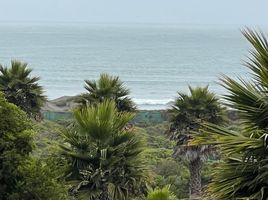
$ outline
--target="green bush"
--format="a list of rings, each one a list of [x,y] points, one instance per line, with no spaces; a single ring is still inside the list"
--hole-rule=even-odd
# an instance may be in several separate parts
[[[32,122],[28,118],[26,113],[13,104],[7,102],[2,93],[0,93],[0,155],[0,199],[11,199],[15,200],[24,199],[38,199],[43,200],[52,199],[67,199],[66,189],[62,182],[59,178],[61,175],[57,163],[51,160],[42,160],[35,158],[31,158],[30,156],[34,149],[33,132],[34,134]]]
[[[162,188],[166,186],[166,185],[170,185],[169,189],[179,198],[184,198],[188,197],[189,172],[188,172],[187,168],[182,161],[173,159],[173,150],[174,142],[168,139],[165,134],[166,128],[168,127],[168,123],[164,123],[166,122],[160,124],[147,126],[142,128],[137,128],[137,131],[147,139],[148,146],[146,150],[146,158],[150,166],[151,180],[148,187],[157,188]]]
[[[167,186],[161,189],[156,189],[149,192],[147,198],[144,200],[178,200],[176,196],[170,191],[169,186]]]
[[[0,128],[0,190],[0,199],[8,199],[11,194],[17,190],[17,181],[23,178],[19,171],[19,167],[21,166],[25,159],[29,158],[29,153],[33,150],[32,129],[32,125],[30,121],[27,117],[26,113],[21,110],[13,104],[7,102],[2,93],[0,93],[0,121],[1,119]]]
[[[11,195],[10,199],[15,200],[27,199],[54,200],[63,200],[72,199],[68,195],[67,188],[64,184],[63,180],[60,179],[63,177],[63,170],[59,170],[63,167],[59,165],[56,160],[52,159],[30,159],[25,161],[24,165],[20,166],[19,170],[23,177],[23,179],[19,180],[17,184],[18,186],[17,192]]]

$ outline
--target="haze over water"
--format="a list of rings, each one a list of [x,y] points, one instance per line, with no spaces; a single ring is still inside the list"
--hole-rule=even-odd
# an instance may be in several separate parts
[[[232,76],[236,75],[245,77],[247,70],[241,64],[248,54],[249,45],[243,37],[239,29],[244,27],[230,26],[212,26],[141,24],[108,24],[64,23],[42,24],[34,23],[23,24],[1,23],[0,28],[0,63],[9,66],[11,59],[18,59],[29,63],[30,67],[34,69],[33,73],[41,77],[41,82],[49,99],[53,99],[62,96],[76,95],[85,91],[83,87],[85,79],[97,79],[100,73],[105,72],[119,76],[131,90],[131,96],[141,109],[156,109],[165,107],[165,104],[174,99],[177,91],[188,92],[188,85],[197,86],[204,86],[208,84],[211,90],[219,95],[224,94],[224,89],[216,83],[221,74]]]

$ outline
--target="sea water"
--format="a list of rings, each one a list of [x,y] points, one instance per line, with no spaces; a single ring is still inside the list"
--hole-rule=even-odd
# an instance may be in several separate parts
[[[209,89],[219,95],[226,93],[223,87],[218,84],[220,77],[224,74],[232,77],[239,76],[244,77],[248,76],[248,70],[242,64],[248,54],[249,45],[242,35],[239,26],[226,26],[212,25],[208,26],[145,24],[98,24],[76,23],[0,23],[0,63],[5,66],[10,66],[10,59],[17,59],[28,63],[29,67],[33,68],[33,74],[41,77],[40,84],[44,86],[45,92],[49,99],[53,99],[63,96],[70,96],[79,94],[86,91],[83,87],[85,79],[94,80],[103,72],[119,76],[131,91],[130,95],[138,105],[140,109],[161,109],[167,107],[168,103],[176,98],[178,92],[188,93],[188,86],[204,86],[209,85]]]

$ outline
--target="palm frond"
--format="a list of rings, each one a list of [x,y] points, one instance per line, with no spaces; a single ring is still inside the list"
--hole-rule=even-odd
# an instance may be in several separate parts
[[[42,87],[37,82],[41,79],[38,77],[30,77],[32,69],[28,68],[27,63],[23,63],[19,61],[13,60],[12,59],[10,68],[6,67],[0,66],[0,91],[4,92],[5,96],[8,100],[10,102],[15,104],[25,111],[31,116],[34,117],[40,114],[41,107],[46,100],[46,98],[43,94],[44,92]]]
[[[246,29],[243,34],[253,47],[254,49],[250,51],[251,56],[245,64],[251,71],[254,78],[250,81],[246,81],[240,78],[237,81],[226,76],[222,78],[222,85],[228,90],[229,94],[225,95],[228,105],[238,111],[241,119],[239,126],[236,130],[230,130],[227,128],[211,124],[204,124],[201,133],[194,138],[190,143],[194,145],[214,145],[219,148],[222,156],[222,161],[218,163],[217,167],[213,169],[211,183],[209,184],[208,191],[213,198],[221,200],[230,199],[258,199],[263,200],[268,198],[268,175],[267,171],[268,163],[268,152],[267,143],[268,135],[267,131],[268,119],[268,98],[267,94],[268,84],[268,43],[263,33],[258,33],[250,29]]]
[[[119,78],[118,76],[111,76],[105,73],[100,75],[100,77],[97,81],[93,80],[85,80],[85,88],[87,91],[87,93],[82,94],[77,98],[77,102],[81,104],[81,107],[84,107],[88,105],[94,105],[99,102],[103,102],[106,99],[114,100],[116,102],[116,106],[119,111],[133,112],[137,109],[134,103],[129,97],[129,93],[130,93],[129,89],[126,88],[123,83]]]
[[[146,167],[142,154],[145,146],[143,142],[133,129],[125,128],[130,120],[134,117],[133,113],[119,112],[116,108],[115,102],[110,100],[106,100],[95,105],[87,106],[86,108],[74,110],[75,125],[71,129],[61,131],[65,141],[64,144],[60,145],[63,155],[67,156],[72,162],[72,172],[69,179],[79,180],[79,184],[75,186],[75,191],[79,194],[85,194],[89,198],[92,194],[96,198],[101,198],[102,195],[107,195],[112,199],[122,200],[127,199],[129,193],[139,189],[140,185],[146,180]]]

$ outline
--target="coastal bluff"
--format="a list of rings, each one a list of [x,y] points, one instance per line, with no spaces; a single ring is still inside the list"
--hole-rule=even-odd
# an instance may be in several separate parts
[[[41,110],[42,110],[42,112],[50,111],[53,112],[71,112],[72,109],[78,105],[75,101],[77,97],[78,96],[62,96],[62,97],[52,100],[50,100],[46,101]]]

